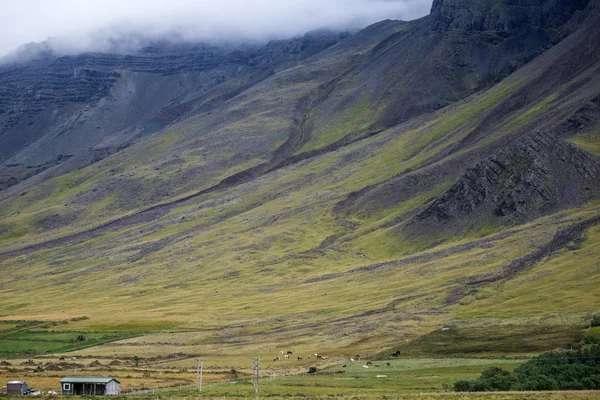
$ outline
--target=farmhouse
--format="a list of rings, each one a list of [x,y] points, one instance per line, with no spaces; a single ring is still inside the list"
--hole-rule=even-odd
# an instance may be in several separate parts
[[[27,394],[27,391],[28,387],[26,382],[24,381],[9,381],[7,384],[7,389],[6,393],[9,395],[23,395]]]
[[[120,395],[120,382],[114,378],[108,377],[66,377],[61,380],[61,393],[64,395]]]

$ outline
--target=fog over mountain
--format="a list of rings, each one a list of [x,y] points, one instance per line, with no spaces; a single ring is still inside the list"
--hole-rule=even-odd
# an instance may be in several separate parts
[[[432,0],[258,0],[251,1],[241,0],[127,0],[82,1],[76,0],[23,0],[2,5],[2,22],[0,26],[0,57],[27,43],[44,41],[51,37],[48,44],[52,50],[65,53],[69,52],[114,50],[114,42],[128,39],[119,46],[135,48],[138,44],[135,38],[140,36],[159,39],[236,41],[264,40],[294,36],[318,28],[348,29],[359,28],[384,19],[415,19],[428,13]]]

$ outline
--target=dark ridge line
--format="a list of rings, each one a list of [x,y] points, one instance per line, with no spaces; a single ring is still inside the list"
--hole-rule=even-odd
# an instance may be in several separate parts
[[[514,231],[510,231],[489,236],[484,238],[438,250],[431,251],[425,253],[385,262],[367,265],[355,268],[347,271],[322,275],[318,277],[307,279],[302,283],[308,284],[342,277],[357,273],[378,271],[392,268],[396,268],[421,262],[426,262],[436,258],[445,258],[457,252],[466,251],[479,247],[486,248],[492,243],[496,241],[501,240],[511,235]]]
[[[359,61],[359,62],[331,80],[323,84],[316,90],[317,98],[307,107],[302,116],[302,120],[299,126],[299,136],[291,150],[296,150],[299,145],[307,143],[311,136],[310,132],[305,131],[309,121],[310,115],[315,108],[323,101],[328,98],[342,80],[360,66],[361,66],[364,60]]]
[[[107,222],[96,227],[69,235],[6,252],[0,253],[0,260],[28,253],[37,250],[51,248],[59,245],[76,243],[91,239],[104,233],[109,232],[114,228],[122,228],[136,225],[144,222],[144,218],[150,214],[151,219],[157,219],[165,215],[177,206],[187,201],[225,188],[230,188],[249,181],[257,177],[253,175],[255,170],[265,167],[268,164],[263,163],[232,175],[224,179],[217,184],[210,187],[176,200],[166,203],[158,204],[137,212]],[[83,239],[78,241],[79,238]]]
[[[299,99],[297,103],[297,109],[304,109],[300,114],[300,118],[294,118],[297,128],[292,129],[286,141],[274,151],[271,163],[276,163],[275,169],[284,163],[289,157],[295,157],[312,152],[306,152],[293,156],[293,152],[298,150],[299,146],[308,142],[311,135],[307,130],[310,115],[315,108],[332,93],[338,85],[340,81],[362,65],[362,60],[355,65],[347,69],[339,75],[328,81],[323,83],[312,92],[316,98],[312,101],[310,93]],[[345,137],[331,144],[343,141]],[[350,134],[347,136],[354,136]]]
[[[494,275],[487,275],[471,278],[466,285],[474,286],[478,286],[499,281],[506,281],[511,279],[519,274],[532,268],[544,258],[551,255],[564,248],[570,243],[574,241],[580,240],[583,233],[596,225],[600,224],[600,214],[556,232],[552,240],[535,251],[524,256],[514,260],[504,267],[501,273]]]
[[[351,134],[341,139],[322,148],[313,150],[290,156],[286,158],[267,171],[267,173],[298,163],[302,161],[322,155],[326,153],[336,151],[342,148],[356,143],[377,135],[390,128],[388,128],[375,131],[368,132],[358,136],[355,136]]]
[[[483,274],[474,276],[463,280],[459,279],[453,282],[459,285],[466,285],[461,288],[456,288],[449,293],[446,299],[446,306],[455,304],[461,299],[467,296],[476,294],[480,288],[488,284],[497,282],[504,283],[515,277],[521,273],[531,269],[544,258],[553,254],[565,247],[571,242],[580,240],[584,232],[596,225],[600,224],[600,215],[597,215],[557,231],[552,240],[535,251],[512,261],[503,268],[501,272],[494,274]]]
[[[155,205],[143,210],[116,219],[86,230],[24,247],[6,252],[0,252],[0,261],[13,257],[44,249],[49,249],[60,245],[80,243],[117,229],[133,226],[145,222],[146,217],[157,219],[165,215],[180,204],[198,197],[221,190],[230,189],[285,167],[301,162],[355,143],[376,135],[385,130],[381,130],[367,133],[355,138],[343,138],[321,149],[303,153],[285,159],[274,166],[269,162],[262,163],[244,170],[225,178],[216,184],[200,191],[170,202]]]
[[[583,232],[596,225],[600,224],[600,214],[556,232],[554,239],[538,250],[513,261],[505,267],[502,274],[493,276],[487,275],[472,278],[466,284],[474,286],[498,281],[511,279],[519,273],[529,268],[546,256],[561,249],[574,240],[578,239]],[[421,262],[426,262],[436,258],[442,258],[447,257],[457,252],[466,251],[479,247],[484,249],[494,242],[503,239],[521,230],[515,231],[511,230],[467,243],[456,245],[448,248],[390,261],[362,266],[347,271],[327,274],[305,280],[301,283],[309,284],[343,277],[358,273],[371,272],[405,266]]]

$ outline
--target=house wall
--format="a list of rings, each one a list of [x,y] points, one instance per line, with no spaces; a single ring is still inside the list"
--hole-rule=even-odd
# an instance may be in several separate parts
[[[81,395],[120,395],[120,384],[113,380],[106,384],[98,383],[97,384],[91,383],[84,383],[80,382],[76,383],[70,383],[70,388],[66,390],[64,385],[69,382],[61,382],[61,393],[64,395],[74,395],[72,394]]]
[[[106,384],[106,390],[105,394],[108,395],[119,395],[120,393],[120,384],[113,380]]]
[[[73,384],[68,383],[69,385],[69,389],[67,390],[65,390],[65,383],[61,383],[61,394],[66,395],[73,394]]]
[[[20,384],[7,384],[7,394],[12,395],[24,395],[27,390],[27,385],[28,384],[24,383],[23,384],[19,383]]]

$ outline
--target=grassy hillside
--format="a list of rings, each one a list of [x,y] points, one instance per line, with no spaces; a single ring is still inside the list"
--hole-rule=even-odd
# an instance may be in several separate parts
[[[0,200],[0,320],[0,353],[13,357],[68,352],[73,356],[130,362],[134,355],[149,363],[177,358],[172,369],[187,368],[195,355],[205,355],[223,372],[259,353],[273,371],[300,372],[314,361],[283,364],[272,360],[282,349],[303,355],[322,353],[332,358],[318,366],[334,366],[359,352],[385,359],[395,355],[493,357],[526,355],[579,345],[594,315],[600,312],[600,160],[597,153],[600,106],[600,34],[598,13],[592,13],[577,31],[491,88],[477,92],[478,84],[450,98],[453,103],[435,111],[428,106],[389,125],[379,125],[390,103],[375,105],[356,81],[409,30],[412,36],[429,26],[384,22],[347,39],[299,65],[280,72],[227,101],[221,108],[187,118],[98,163],[35,185],[14,186]],[[357,103],[337,108],[338,90],[350,88]],[[181,383],[193,379],[193,372],[182,370]],[[452,43],[457,32],[437,32]],[[80,334],[89,338],[84,344],[69,341]],[[329,124],[319,120],[331,109]]]

